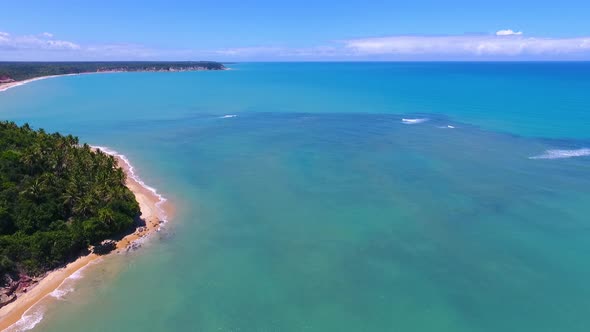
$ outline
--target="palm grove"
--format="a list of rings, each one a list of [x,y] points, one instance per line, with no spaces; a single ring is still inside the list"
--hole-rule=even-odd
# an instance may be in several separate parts
[[[121,234],[132,229],[139,214],[139,206],[133,194],[125,185],[125,172],[118,166],[115,158],[100,151],[94,151],[87,144],[79,145],[78,139],[70,135],[50,134],[42,130],[35,131],[27,125],[20,127],[13,123],[0,122],[0,286],[6,282],[9,275],[16,277],[20,274],[37,275],[61,265],[78,256],[91,245],[113,236]]]

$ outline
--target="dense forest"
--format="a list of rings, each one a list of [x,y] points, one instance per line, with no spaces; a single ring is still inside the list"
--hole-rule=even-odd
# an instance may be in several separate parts
[[[26,125],[20,127],[10,122],[0,122],[0,286],[6,284],[10,278],[16,278],[20,275],[38,275],[48,270],[59,266],[78,256],[90,246],[103,240],[132,230],[140,211],[134,195],[125,185],[125,172],[118,166],[115,158],[100,151],[95,151],[85,144],[81,146],[77,138],[33,129]]]
[[[188,61],[184,62],[0,62],[0,82],[19,81],[37,77],[57,75],[112,71],[183,71],[206,70],[221,70],[225,69],[224,65],[218,62],[206,61]]]

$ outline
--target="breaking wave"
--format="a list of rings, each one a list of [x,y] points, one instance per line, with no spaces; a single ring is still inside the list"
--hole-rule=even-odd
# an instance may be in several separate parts
[[[168,222],[168,217],[165,210],[161,207],[167,200],[165,197],[158,193],[156,189],[147,185],[140,177],[136,175],[134,167],[129,160],[125,155],[118,152],[109,148],[101,146],[91,146],[94,148],[99,149],[105,153],[111,155],[118,157],[127,165],[130,176],[134,180],[143,187],[154,194],[158,198],[158,202],[154,205],[158,208],[158,214],[163,223]]]
[[[428,118],[402,118],[402,123],[407,124],[417,124],[425,122],[429,120]]]
[[[127,165],[130,176],[140,185],[154,194],[158,198],[158,202],[155,204],[162,222],[165,223],[168,221],[166,212],[161,206],[168,200],[156,191],[156,189],[145,184],[141,178],[137,176],[132,165],[126,156],[106,147],[100,146],[92,146],[92,148],[99,149],[105,153],[111,155],[118,157]],[[44,297],[30,307],[22,316],[18,321],[2,332],[18,332],[32,329],[43,319],[45,311],[45,307],[37,304],[46,297]],[[57,299],[63,299],[63,297],[74,290],[72,283],[83,277],[82,271],[91,264],[99,262],[100,258],[84,266],[69,276],[54,290],[48,295]]]
[[[545,153],[540,155],[529,157],[529,159],[560,159],[576,157],[590,156],[590,148],[581,148],[579,149],[566,150],[564,149],[556,149],[546,150]]]
[[[33,329],[44,317],[45,309],[46,308],[38,306],[34,306],[28,310],[22,315],[21,319],[3,331],[6,332],[17,332],[29,330]]]

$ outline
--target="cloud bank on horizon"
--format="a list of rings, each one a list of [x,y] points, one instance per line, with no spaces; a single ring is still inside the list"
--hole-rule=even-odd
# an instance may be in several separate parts
[[[45,32],[35,35],[13,36],[9,33],[0,31],[0,52],[4,53],[14,50],[37,50],[41,49],[46,50],[78,50],[82,47],[75,43],[67,41],[53,39],[53,34]]]
[[[522,31],[503,29],[491,34],[453,35],[403,35],[362,38],[330,42],[320,46],[299,48],[276,46],[258,46],[210,50],[188,49],[164,49],[134,44],[111,44],[89,45],[58,39],[51,33],[43,32],[36,35],[13,35],[7,32],[0,32],[0,60],[8,61],[63,60],[181,60],[210,58],[225,61],[262,60],[266,61],[279,60],[459,60],[590,60],[590,37],[555,38],[547,37],[526,37]]]
[[[345,43],[346,48],[357,54],[368,55],[381,55],[385,54],[400,55],[468,55],[476,57],[483,56],[498,56],[502,57],[521,56],[551,56],[585,54],[590,53],[590,37],[578,38],[541,38],[525,37],[522,32],[515,32],[511,30],[498,30],[495,35],[432,36],[402,36],[384,37],[350,40]]]
[[[510,29],[505,29],[507,30],[500,30],[496,32],[496,35],[499,36],[504,36],[517,35],[521,35],[523,34],[522,31],[520,31],[516,32]]]

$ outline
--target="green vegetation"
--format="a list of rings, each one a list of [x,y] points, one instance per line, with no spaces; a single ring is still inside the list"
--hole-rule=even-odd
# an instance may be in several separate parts
[[[0,280],[9,275],[25,274],[36,275],[59,266],[78,256],[91,245],[133,229],[136,218],[140,214],[139,206],[133,194],[125,185],[125,172],[118,166],[115,158],[100,151],[93,151],[87,144],[79,145],[78,139],[70,135],[50,134],[42,130],[35,131],[27,125],[20,127],[13,123],[0,122]]]
[[[56,75],[73,74],[94,72],[115,71],[182,71],[205,70],[222,70],[226,68],[221,63],[209,61],[189,61],[185,62],[0,62],[0,80],[10,80],[19,81],[37,77]]]

